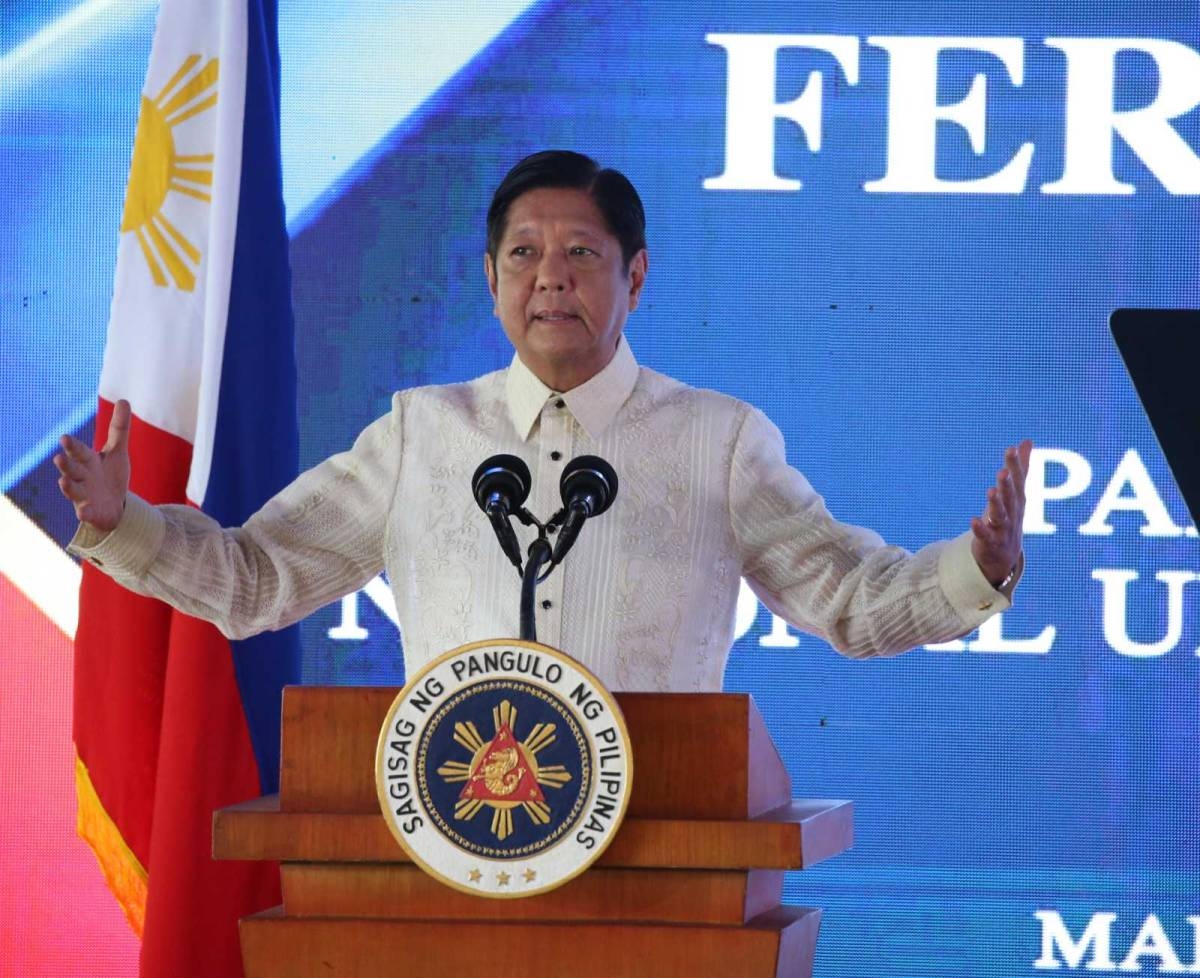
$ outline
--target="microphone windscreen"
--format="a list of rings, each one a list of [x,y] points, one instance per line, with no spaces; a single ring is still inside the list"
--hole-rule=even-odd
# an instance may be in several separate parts
[[[498,492],[504,496],[510,510],[520,508],[528,497],[531,485],[531,476],[527,464],[518,457],[510,454],[498,454],[487,459],[478,466],[472,478],[472,490],[478,505],[486,511],[488,498]]]
[[[591,497],[591,511],[589,515],[593,517],[602,513],[612,504],[618,489],[617,474],[610,464],[596,456],[586,455],[575,458],[565,467],[560,483],[560,492],[564,505],[570,508],[573,501],[585,497]]]

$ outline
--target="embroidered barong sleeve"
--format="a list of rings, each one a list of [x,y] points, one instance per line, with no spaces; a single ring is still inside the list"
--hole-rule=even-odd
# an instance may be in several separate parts
[[[969,531],[956,539],[931,544],[914,553],[886,544],[875,532],[837,522],[804,476],[786,462],[783,439],[776,427],[759,410],[749,407],[736,442],[730,474],[731,524],[744,561],[744,574],[755,593],[770,610],[801,629],[819,635],[844,655],[854,658],[896,654],[916,646],[950,640],[971,632],[990,616],[1009,607],[1009,600],[990,585],[971,556]]]
[[[238,528],[225,529],[195,507],[180,505],[153,506],[130,494],[121,522],[106,535],[83,523],[68,548],[83,559],[90,560],[125,587],[165,601],[184,612],[213,622],[227,637],[238,638],[287,625],[364,584],[383,569],[387,520],[397,483],[402,450],[402,397],[396,394],[390,412],[363,430],[350,450],[334,456],[301,475]]]

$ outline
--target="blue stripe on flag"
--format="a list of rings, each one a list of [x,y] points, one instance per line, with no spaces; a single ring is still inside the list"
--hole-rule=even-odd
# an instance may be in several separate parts
[[[298,465],[297,395],[290,267],[282,191],[279,132],[279,63],[276,0],[248,0],[246,86],[240,193],[227,324],[210,476],[202,508],[224,525],[240,525],[273,494],[296,477]],[[232,643],[236,675],[265,794],[278,790],[281,686],[300,681],[299,628],[293,627]]]

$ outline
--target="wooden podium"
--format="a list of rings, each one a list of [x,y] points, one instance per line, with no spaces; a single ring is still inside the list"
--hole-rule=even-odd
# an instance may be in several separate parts
[[[852,843],[853,809],[849,801],[792,801],[788,776],[750,696],[735,694],[616,694],[632,738],[634,786],[626,819],[594,867],[553,892],[521,899],[487,899],[450,889],[414,866],[392,836],[379,809],[374,780],[374,757],[379,728],[398,690],[379,687],[289,687],[284,693],[280,793],[219,811],[214,816],[214,858],[281,861],[283,905],[241,920],[240,931],[246,978],[300,978],[486,975],[490,978],[640,978],[810,976],[821,911],[780,905],[784,870],[806,867],[843,851]]]

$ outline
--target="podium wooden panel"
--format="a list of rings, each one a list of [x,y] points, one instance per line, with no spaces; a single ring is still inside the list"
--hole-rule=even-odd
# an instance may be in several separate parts
[[[574,978],[739,978],[761,975],[810,975],[821,911],[789,907],[772,910],[743,927],[640,923],[492,923],[445,921],[404,921],[363,918],[306,918],[286,915],[277,909],[242,920],[243,957],[247,976],[265,975],[304,978],[351,976],[355,978],[426,978],[475,975]]]
[[[373,764],[379,731],[396,688],[289,687],[284,694],[280,794],[222,810],[213,817],[215,858],[280,860],[284,905],[241,921],[246,978],[298,978],[309,975],[406,976],[460,969],[502,978],[533,973],[591,978],[706,976],[805,978],[810,975],[821,911],[780,906],[783,870],[804,868],[847,849],[853,840],[853,805],[846,801],[792,801],[789,777],[750,697],[736,694],[617,694],[632,740],[635,774],[628,816],[593,869],[551,893],[517,900],[491,900],[447,888],[414,867],[387,828],[376,799]]]
[[[400,919],[537,920],[609,921],[625,919],[732,924],[742,924],[780,904],[783,876],[781,871],[690,870],[595,868],[552,892],[516,900],[489,900],[451,889],[413,865],[291,863],[282,867],[283,898],[289,914],[301,916],[387,917]]]

